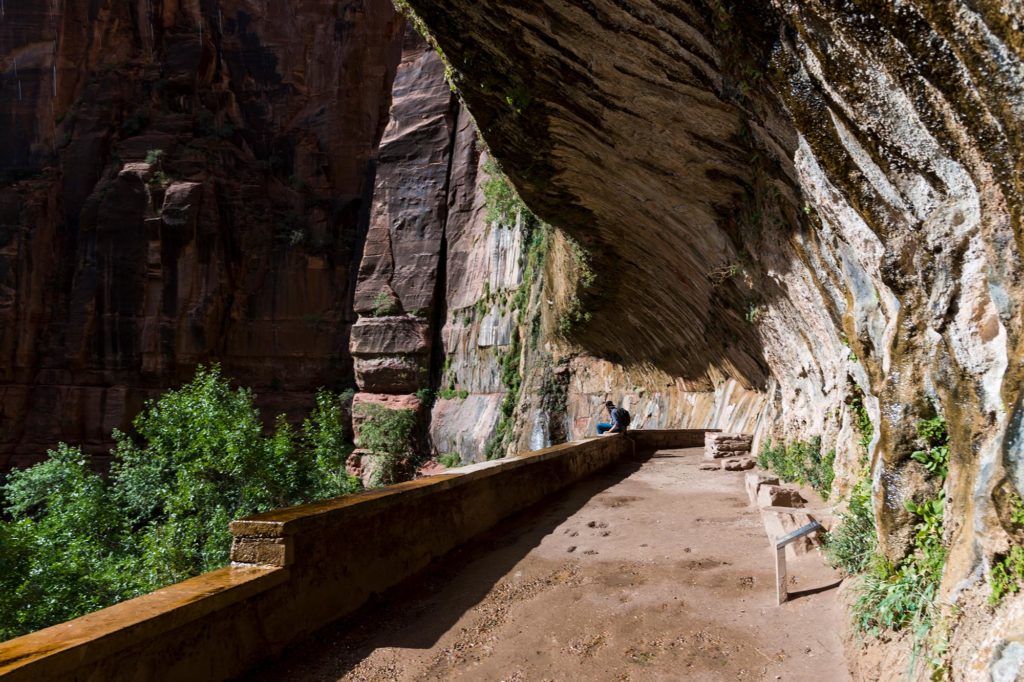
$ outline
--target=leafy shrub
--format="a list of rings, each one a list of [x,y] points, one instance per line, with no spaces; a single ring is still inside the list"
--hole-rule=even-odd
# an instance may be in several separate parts
[[[358,412],[366,417],[360,428],[359,445],[375,455],[376,465],[371,481],[372,486],[390,485],[399,481],[399,466],[414,454],[414,433],[416,425],[416,415],[412,409],[391,409],[375,404],[364,404],[357,407]]]
[[[839,515],[837,527],[826,536],[824,547],[826,556],[832,565],[842,569],[850,575],[859,573],[867,569],[876,548],[877,540],[871,503],[871,480],[864,476],[852,490],[846,511]]]
[[[1019,592],[1024,582],[1024,547],[1017,545],[1013,545],[1008,554],[995,561],[990,572],[990,589],[989,604],[997,605],[1006,594]]]
[[[997,558],[993,563],[989,578],[991,591],[989,598],[989,603],[996,606],[1006,594],[1019,592],[1024,584],[1024,547],[1014,544],[1007,555]],[[1024,500],[1014,494],[1010,499],[1010,515],[1011,523],[1018,529],[1024,529]]]
[[[949,460],[947,424],[945,420],[940,414],[931,419],[919,420],[916,424],[916,429],[919,437],[924,443],[924,449],[916,451],[911,454],[912,459],[923,464],[930,473],[943,479],[947,477]]]
[[[400,311],[397,300],[387,291],[381,290],[376,295],[373,301],[373,307],[372,316],[377,317],[389,316],[398,314]]]
[[[439,456],[438,461],[439,463],[448,468],[456,468],[462,466],[461,456],[457,453],[451,452],[453,453],[446,453]]]
[[[464,389],[455,389],[452,385],[438,391],[437,395],[439,398],[447,400],[458,399],[463,400],[467,399],[469,395],[469,391]]]
[[[1,493],[5,517],[0,526],[0,636],[5,639],[78,616],[227,564],[231,541],[229,520],[269,509],[357,491],[359,482],[346,474],[344,464],[351,447],[346,438],[341,411],[345,398],[321,390],[316,407],[299,431],[279,417],[273,432],[266,436],[250,390],[232,389],[217,367],[199,368],[192,382],[147,404],[135,421],[136,437],[115,431],[114,462],[108,479],[96,474],[80,450],[61,444],[42,464],[10,473]]]
[[[919,521],[915,527],[914,552],[895,567],[881,557],[875,557],[869,570],[858,585],[858,596],[853,605],[854,622],[860,630],[875,635],[885,630],[899,630],[911,625],[917,637],[929,630],[935,615],[935,601],[946,554],[942,541],[943,525],[943,500],[937,499],[918,505],[907,501],[907,509],[918,515]]]
[[[763,468],[772,470],[787,482],[796,482],[810,485],[825,498],[829,497],[834,476],[833,466],[835,457],[834,449],[823,455],[821,455],[821,437],[815,436],[809,442],[797,441],[787,445],[781,443],[775,446],[768,440],[758,458],[758,464]]]

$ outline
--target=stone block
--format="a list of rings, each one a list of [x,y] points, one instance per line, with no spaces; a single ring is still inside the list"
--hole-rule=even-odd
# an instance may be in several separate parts
[[[751,505],[758,506],[758,494],[760,487],[768,485],[779,485],[780,481],[778,477],[771,476],[761,472],[752,472],[745,475],[745,486]]]
[[[811,513],[787,507],[773,507],[769,506],[761,509],[762,520],[768,540],[774,544],[777,539],[802,527],[807,524],[817,520]],[[821,542],[817,534],[811,534],[789,544],[786,548],[788,558],[794,559],[799,555],[805,554],[819,546]]]
[[[288,538],[252,538],[235,536],[232,541],[231,558],[233,562],[257,565],[282,567],[290,564],[293,558],[292,545]]]
[[[745,458],[725,460],[724,466],[723,468],[728,471],[745,471],[754,468],[756,464],[753,458],[747,457]]]
[[[757,502],[759,507],[775,507],[802,508],[806,502],[802,497],[797,490],[777,485],[761,485],[758,491]]]
[[[350,350],[353,356],[408,355],[426,354],[430,348],[430,340],[428,324],[418,318],[407,316],[392,316],[375,318],[361,317],[351,329]]]
[[[734,457],[741,453],[750,453],[753,437],[747,434],[707,432],[705,436],[705,451],[704,456],[707,460],[729,457]]]
[[[376,358],[354,357],[355,378],[359,388],[363,391],[375,393],[383,393],[406,394],[415,392],[426,378],[425,356],[393,356]]]

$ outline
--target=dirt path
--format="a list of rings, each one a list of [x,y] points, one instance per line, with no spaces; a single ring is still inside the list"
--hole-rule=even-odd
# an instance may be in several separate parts
[[[663,451],[641,465],[628,463],[572,488],[546,504],[507,521],[477,541],[458,550],[355,616],[292,648],[284,657],[245,680],[502,680],[506,681],[575,680],[849,680],[838,635],[842,624],[834,589],[813,593],[837,580],[815,555],[790,564],[791,590],[797,597],[781,608],[774,606],[772,555],[757,512],[747,504],[742,473],[699,471],[700,450]]]

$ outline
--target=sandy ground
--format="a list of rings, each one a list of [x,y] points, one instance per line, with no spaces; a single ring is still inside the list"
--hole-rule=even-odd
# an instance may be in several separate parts
[[[353,616],[292,647],[285,656],[245,676],[245,680],[502,680],[506,681],[575,680],[802,680],[818,682],[849,679],[839,638],[842,616],[834,588],[838,580],[815,553],[790,564],[792,602],[775,607],[773,557],[757,511],[748,505],[741,472],[699,471],[700,449],[662,451],[644,463],[624,463],[502,523],[485,536],[461,548]]]

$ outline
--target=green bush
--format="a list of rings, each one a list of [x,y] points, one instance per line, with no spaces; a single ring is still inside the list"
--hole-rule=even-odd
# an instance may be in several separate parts
[[[919,521],[915,528],[913,552],[896,566],[877,556],[873,559],[870,568],[858,585],[858,596],[853,605],[854,622],[861,631],[876,635],[885,630],[900,630],[908,626],[913,627],[917,639],[930,629],[936,613],[934,604],[947,552],[942,542],[943,526],[943,502],[939,498],[918,505],[908,501],[907,508],[918,516]]]
[[[997,559],[993,564],[990,574],[990,590],[989,603],[996,606],[1006,594],[1019,592],[1024,582],[1024,547],[1014,544],[1007,555]]]
[[[921,463],[930,473],[943,479],[947,477],[949,460],[947,424],[945,420],[940,414],[931,419],[919,420],[916,424],[916,430],[919,437],[924,443],[924,449],[915,451],[911,455],[912,459]]]
[[[853,488],[846,511],[839,515],[837,527],[826,536],[824,550],[827,558],[834,567],[840,568],[849,574],[857,574],[867,569],[876,548],[877,540],[871,503],[871,480],[865,476]]]
[[[469,397],[469,391],[464,389],[456,389],[451,385],[437,392],[437,396],[442,399],[449,400],[456,399],[464,400]]]
[[[412,409],[391,409],[375,404],[364,404],[357,407],[358,413],[366,417],[360,428],[359,439],[360,447],[370,451],[377,461],[370,484],[374,486],[389,485],[400,481],[399,468],[404,460],[410,459],[414,454],[414,433],[416,426],[416,415]]]
[[[456,468],[462,466],[461,457],[458,453],[452,452],[443,454],[438,457],[438,462],[442,465],[448,468]]]
[[[250,390],[231,388],[216,366],[198,369],[194,381],[147,404],[135,421],[135,436],[115,432],[114,460],[109,478],[98,476],[79,449],[61,444],[43,463],[10,473],[0,495],[5,516],[0,525],[0,636],[4,639],[55,624],[227,564],[232,540],[227,527],[231,519],[274,508],[354,492],[360,484],[345,472],[345,461],[352,448],[345,436],[341,411],[344,398],[321,390],[315,409],[299,431],[279,417],[273,432],[266,436]]]
[[[763,468],[772,470],[787,482],[796,482],[810,485],[825,498],[829,497],[834,476],[834,467],[835,451],[831,450],[823,456],[821,452],[821,438],[816,436],[809,441],[798,441],[788,444],[773,445],[771,441],[767,441],[758,458],[758,465]]]
[[[1017,545],[1013,545],[1007,554],[996,558],[990,572],[990,591],[989,603],[996,606],[1006,594],[1019,592],[1024,584],[1024,547]],[[1024,529],[1024,502],[1018,495],[1013,495],[1010,499],[1010,520],[1017,530]]]
[[[390,316],[400,313],[400,308],[397,299],[387,291],[381,290],[376,295],[373,301],[373,306],[372,317],[378,317]]]

